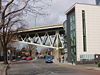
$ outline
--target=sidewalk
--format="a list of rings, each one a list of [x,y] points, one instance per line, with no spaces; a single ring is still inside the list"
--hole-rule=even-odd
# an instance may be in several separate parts
[[[98,65],[93,64],[89,64],[77,65],[73,64],[73,65],[70,63],[65,62],[67,63],[63,63],[55,62],[56,65],[57,63],[57,65],[70,68],[82,70],[93,70],[100,71],[100,67],[96,66]]]
[[[3,62],[0,62],[0,75],[6,75],[6,73],[7,65],[4,65]]]

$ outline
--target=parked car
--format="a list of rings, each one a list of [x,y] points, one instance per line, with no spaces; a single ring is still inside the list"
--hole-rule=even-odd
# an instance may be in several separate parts
[[[26,60],[26,57],[22,57],[21,60]]]
[[[21,60],[21,56],[19,56],[15,58],[15,60],[20,61]]]
[[[32,57],[27,57],[26,60],[32,60]]]
[[[53,56],[47,55],[49,56],[45,56],[45,62],[48,63],[53,63]]]

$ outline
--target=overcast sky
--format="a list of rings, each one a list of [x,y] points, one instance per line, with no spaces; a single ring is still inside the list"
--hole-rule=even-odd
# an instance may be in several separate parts
[[[37,15],[37,18],[31,15],[28,16],[29,24],[30,27],[34,27],[35,25],[35,18],[36,20],[36,26],[43,25],[47,25],[56,24],[63,23],[66,18],[65,13],[69,7],[70,8],[73,4],[77,3],[75,2],[82,3],[95,4],[95,0],[52,0],[51,4],[50,2],[51,6],[47,7],[49,8],[44,11],[48,13],[48,16],[41,16]]]
[[[51,4],[50,2],[51,6],[49,7],[47,7],[49,8],[44,11],[46,12],[50,15],[46,16],[41,16],[37,15],[36,21],[37,19],[36,26],[44,25],[48,25],[55,24],[63,23],[66,18],[65,13],[69,7],[70,8],[73,4],[77,3],[75,2],[82,3],[95,4],[95,0],[52,0]],[[27,20],[28,18],[29,25],[27,26],[31,27],[34,27],[35,25],[35,17],[32,15],[28,15]],[[41,50],[41,47],[38,47],[38,50]],[[19,47],[24,47],[22,46],[23,44]]]
[[[45,25],[49,25],[63,23],[64,22],[66,18],[65,13],[67,10],[69,8],[77,2],[78,3],[84,3],[91,4],[95,4],[95,0],[52,0],[51,6],[45,11],[50,15],[46,16],[38,16],[37,19],[36,26]],[[35,22],[34,24],[35,21],[33,17],[31,15],[30,18],[30,26],[33,27],[35,26]],[[38,51],[39,51],[43,48],[40,47],[38,47]]]

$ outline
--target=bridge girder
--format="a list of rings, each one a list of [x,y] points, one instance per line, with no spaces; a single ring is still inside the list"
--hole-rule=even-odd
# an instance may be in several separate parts
[[[43,30],[39,29],[32,30],[30,31],[31,30],[19,32],[17,36],[17,39],[15,41],[23,43],[32,44],[38,46],[46,47],[51,48],[58,49],[56,50],[64,48],[64,31],[63,26],[59,25],[57,26],[56,24],[55,26],[51,28],[52,27],[48,28],[42,29]]]
[[[50,48],[61,49],[64,47],[63,42],[64,44],[63,36],[65,35],[58,33],[61,31],[56,30],[58,31],[55,31],[52,35],[48,33],[50,32],[46,32],[42,33],[45,34],[41,36],[41,35],[38,34],[40,33],[36,33],[32,35],[34,36],[30,36],[33,34],[24,34],[26,35],[22,34],[23,35],[20,34],[18,35],[16,40],[15,41],[23,43],[32,44],[38,46],[46,47]]]

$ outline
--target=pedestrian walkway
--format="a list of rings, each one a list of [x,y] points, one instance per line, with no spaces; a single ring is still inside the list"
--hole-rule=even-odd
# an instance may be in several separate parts
[[[64,63],[60,63],[56,62],[55,64],[65,67],[76,69],[85,70],[95,70],[100,71],[100,67],[96,67],[98,66],[94,64],[89,64],[77,65],[65,62]]]
[[[2,63],[4,62],[0,62],[0,75],[6,75],[6,71],[5,73],[7,67],[8,66]]]

